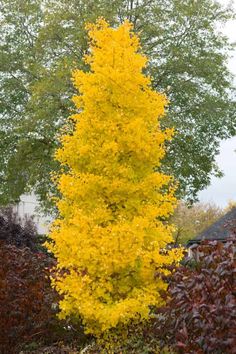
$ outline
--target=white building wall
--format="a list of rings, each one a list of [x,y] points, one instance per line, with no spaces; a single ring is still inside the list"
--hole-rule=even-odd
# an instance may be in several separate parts
[[[18,214],[19,217],[23,219],[25,217],[33,217],[34,222],[35,222],[37,228],[37,232],[40,234],[44,234],[48,232],[49,225],[52,220],[51,221],[49,217],[46,217],[39,213],[37,209],[39,206],[39,204],[35,195],[31,194],[27,195],[22,195],[20,199],[22,200],[12,209]]]

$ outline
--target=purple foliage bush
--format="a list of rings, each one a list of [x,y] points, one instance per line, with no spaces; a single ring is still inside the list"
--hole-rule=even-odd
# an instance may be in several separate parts
[[[214,242],[204,242],[194,250],[196,259],[193,266],[182,266],[178,268],[170,281],[169,290],[169,298],[165,307],[156,311],[156,316],[151,325],[152,334],[158,338],[161,343],[170,345],[179,353],[191,353],[202,354],[209,353],[220,354],[224,353],[231,354],[236,353],[236,273],[235,244],[233,241],[225,244]]]

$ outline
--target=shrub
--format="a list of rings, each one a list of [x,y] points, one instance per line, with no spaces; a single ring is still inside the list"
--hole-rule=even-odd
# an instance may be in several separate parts
[[[56,294],[51,290],[48,276],[50,272],[48,268],[54,262],[42,253],[33,253],[27,248],[18,248],[13,245],[7,245],[1,241],[0,246],[0,340],[0,353],[14,353],[19,344],[36,339],[40,336],[51,336],[50,327],[55,318],[53,312],[51,304],[56,301]]]
[[[57,317],[59,296],[51,287],[49,276],[52,268],[56,264],[55,260],[44,253],[40,252],[33,252],[28,248],[20,248],[0,241],[0,354],[7,354],[17,353],[26,346],[49,344],[59,341],[66,344],[69,343],[80,346],[90,340],[89,336],[85,336],[82,325],[78,322],[76,326],[66,321],[59,321]]]
[[[216,354],[229,353],[235,353],[236,343],[236,337],[235,333],[236,323],[236,301],[235,297],[236,281],[235,277],[236,273],[235,252],[235,246],[233,242],[225,244],[213,242],[204,242],[197,248],[198,256],[196,259],[194,268],[186,267],[187,266],[178,268],[171,280],[169,291],[171,297],[167,306],[157,311],[156,317],[153,321],[151,331],[162,343],[171,344],[176,351],[180,353],[212,353]]]
[[[29,219],[21,221],[11,208],[0,209],[0,353],[15,353],[27,343],[35,343],[40,342],[49,344],[59,339],[66,343],[74,340],[83,342],[86,340],[81,326],[73,327],[67,322],[58,321],[56,313],[58,309],[59,295],[51,288],[49,277],[49,272],[51,275],[51,268],[57,263],[45,252],[39,252],[40,249],[45,251],[40,243],[33,220]]]
[[[39,239],[36,231],[36,227],[34,223],[32,217],[24,220],[20,220],[16,213],[13,212],[12,208],[2,208],[0,211],[0,240],[7,244],[14,245],[21,248],[24,247],[28,247],[32,251],[37,251],[39,247]]]

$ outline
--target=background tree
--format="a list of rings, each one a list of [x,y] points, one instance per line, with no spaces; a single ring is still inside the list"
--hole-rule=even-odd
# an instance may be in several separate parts
[[[153,87],[166,93],[170,101],[168,114],[162,123],[164,127],[174,126],[176,131],[175,137],[169,145],[164,170],[168,173],[173,173],[180,182],[179,195],[194,199],[198,191],[207,186],[211,174],[220,175],[214,159],[219,150],[219,140],[235,135],[235,98],[232,80],[226,65],[231,48],[227,40],[218,30],[220,25],[232,17],[233,12],[229,9],[223,9],[218,2],[211,0],[157,0],[114,0],[76,0],[40,1],[2,0],[1,5],[2,38],[1,45],[2,55],[1,68],[2,72],[1,87],[3,100],[0,130],[1,137],[0,148],[2,159],[0,165],[1,188],[0,199],[2,204],[19,198],[20,194],[33,189],[42,201],[46,201],[52,187],[49,183],[51,170],[58,168],[52,157],[57,144],[57,133],[70,113],[71,105],[68,99],[74,90],[70,80],[70,70],[76,67],[86,68],[82,62],[83,53],[87,50],[87,39],[84,27],[85,21],[93,21],[102,14],[113,25],[117,25],[127,18],[134,24],[134,30],[140,32],[143,47],[150,60],[147,70],[152,76]]]
[[[1,204],[17,199],[31,184],[31,175],[29,172],[29,160],[35,168],[36,155],[40,155],[43,161],[43,155],[39,151],[36,141],[41,139],[35,134],[31,137],[24,125],[25,121],[30,118],[33,124],[33,117],[27,109],[28,102],[31,96],[31,91],[30,86],[33,81],[38,79],[37,66],[37,57],[35,43],[42,21],[42,12],[40,6],[40,1],[24,1],[1,1],[1,99],[0,148],[1,151],[0,174]]]
[[[150,307],[162,303],[160,293],[167,285],[158,274],[166,273],[165,266],[178,263],[182,256],[181,249],[165,249],[166,245],[172,241],[172,227],[164,222],[173,211],[176,202],[172,178],[155,169],[160,163],[165,153],[163,142],[171,137],[173,131],[169,129],[161,130],[160,119],[164,114],[166,99],[164,95],[152,90],[149,77],[143,75],[142,70],[146,64],[147,58],[141,54],[137,36],[132,33],[130,24],[126,22],[114,30],[103,20],[98,20],[96,24],[87,26],[91,40],[90,54],[85,57],[87,63],[90,67],[90,71],[86,73],[80,70],[73,72],[74,84],[80,93],[72,98],[79,113],[72,115],[75,127],[73,132],[62,136],[62,146],[57,151],[56,155],[62,165],[62,170],[58,177],[57,185],[62,196],[57,203],[60,216],[55,222],[50,237],[52,242],[47,245],[57,258],[57,274],[53,283],[57,290],[63,297],[60,303],[61,318],[71,317],[77,318],[81,317],[86,327],[87,332],[99,337],[117,328],[122,329],[131,321],[136,323],[149,318]]]
[[[190,207],[189,205],[183,202],[180,202],[177,207],[171,219],[176,228],[174,237],[175,239],[175,243],[185,244],[189,240],[193,238],[210,226],[222,216],[225,214],[225,210],[213,204],[207,203],[197,203]]]

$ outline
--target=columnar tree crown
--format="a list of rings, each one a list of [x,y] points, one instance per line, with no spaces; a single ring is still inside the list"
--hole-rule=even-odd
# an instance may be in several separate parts
[[[82,318],[88,332],[98,336],[112,328],[140,319],[148,319],[151,305],[160,305],[162,301],[158,293],[167,287],[164,281],[157,277],[157,273],[166,272],[165,266],[179,261],[182,252],[175,250],[164,250],[165,246],[172,241],[172,227],[164,221],[172,213],[176,200],[174,196],[173,179],[160,171],[160,163],[165,153],[164,144],[166,139],[170,139],[173,133],[171,129],[162,131],[160,127],[160,119],[164,114],[167,99],[163,94],[153,91],[151,87],[151,79],[142,73],[148,60],[140,51],[139,39],[132,31],[132,25],[127,21],[117,28],[112,28],[102,18],[94,24],[89,24],[87,28],[91,42],[89,54],[84,58],[90,69],[87,73],[77,69],[73,74],[73,80],[79,94],[72,99],[78,109],[78,113],[72,116],[74,127],[73,133],[64,134],[61,139],[62,144],[55,155],[63,167],[57,183],[62,197],[57,203],[60,216],[54,223],[50,235],[53,242],[47,246],[55,255],[58,262],[58,275],[53,285],[64,296],[60,303],[61,317],[73,316]]]

